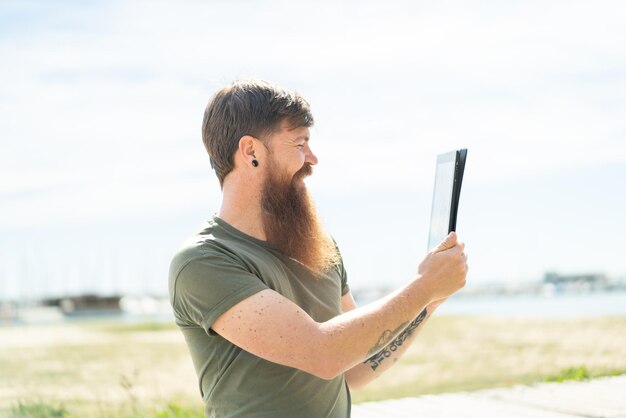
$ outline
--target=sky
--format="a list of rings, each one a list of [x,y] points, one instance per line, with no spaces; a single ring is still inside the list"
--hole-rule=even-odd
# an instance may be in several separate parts
[[[563,273],[600,272],[616,278],[626,276],[624,249],[626,201],[626,29],[626,4],[619,1],[398,1],[243,2],[215,1],[3,1],[0,9],[0,299],[84,293],[166,293],[168,264],[177,247],[220,207],[220,190],[201,142],[200,129],[203,111],[213,92],[237,79],[252,77],[269,80],[303,95],[310,103],[315,119],[310,145],[320,161],[307,183],[327,228],[339,243],[352,287],[398,286],[411,279],[426,252],[436,154],[463,147],[469,149],[456,229],[469,257],[468,287],[488,283],[540,280],[548,270]]]

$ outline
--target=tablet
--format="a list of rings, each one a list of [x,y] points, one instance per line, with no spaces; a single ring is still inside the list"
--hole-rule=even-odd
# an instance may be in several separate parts
[[[436,247],[451,231],[456,231],[456,224],[459,200],[461,187],[465,165],[467,149],[458,150],[438,155],[437,160],[435,180],[432,203],[430,227],[428,242],[428,249],[429,251]]]

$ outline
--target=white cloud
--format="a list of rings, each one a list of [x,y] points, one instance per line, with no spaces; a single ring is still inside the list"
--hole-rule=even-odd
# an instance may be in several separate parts
[[[621,116],[624,109],[624,71],[612,82],[601,79],[608,65],[625,65],[626,45],[617,41],[624,32],[620,18],[625,12],[615,3],[600,3],[591,8],[586,2],[515,5],[458,3],[454,5],[400,3],[396,8],[381,8],[378,2],[366,2],[355,8],[328,2],[309,8],[279,1],[243,7],[227,3],[166,3],[118,2],[111,6],[79,9],[49,20],[40,31],[3,40],[0,47],[9,65],[2,67],[2,77],[12,81],[3,87],[2,107],[14,116],[0,125],[10,150],[3,157],[4,168],[20,166],[20,175],[46,165],[92,181],[110,176],[111,165],[118,175],[132,175],[136,160],[143,166],[168,164],[158,154],[160,149],[193,148],[200,154],[199,129],[202,108],[212,90],[240,74],[250,73],[275,79],[290,80],[314,96],[321,137],[317,145],[325,156],[327,172],[319,170],[324,186],[332,188],[345,163],[356,162],[350,182],[362,188],[419,180],[423,186],[429,185],[433,156],[442,151],[468,145],[475,168],[487,182],[498,169],[502,179],[532,171],[624,160],[624,151],[618,139],[626,131]],[[598,82],[579,82],[575,79],[600,72]],[[614,109],[601,108],[596,101],[614,102]],[[306,13],[308,19],[294,20],[293,16]],[[82,22],[68,28],[60,23]]]
[[[280,1],[260,2],[126,2],[118,1],[54,7],[46,3],[3,2],[0,6],[0,54],[2,58],[0,96],[0,197],[3,206],[0,227],[30,226],[173,213],[194,205],[215,209],[220,193],[199,138],[203,108],[214,90],[240,76],[260,76],[298,90],[311,102],[317,122],[311,143],[321,160],[310,187],[327,196],[370,192],[381,197],[390,189],[430,192],[436,153],[463,146],[469,147],[468,176],[474,186],[488,187],[533,176],[626,161],[626,29],[626,6],[618,1],[484,2],[400,2],[389,5],[374,1],[340,3],[325,1],[308,4]]]

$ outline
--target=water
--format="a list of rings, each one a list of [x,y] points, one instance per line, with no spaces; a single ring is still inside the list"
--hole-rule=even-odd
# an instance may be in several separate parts
[[[535,295],[499,296],[467,296],[462,294],[453,296],[445,303],[438,308],[437,315],[471,315],[494,316],[509,316],[543,318],[576,318],[610,316],[626,316],[626,291],[609,293],[567,294],[548,296]],[[98,321],[118,321],[124,323],[157,322],[174,322],[172,311],[160,311],[148,314],[144,313],[121,312],[110,314],[88,315],[78,315],[74,317],[67,317],[60,314],[52,316],[42,316],[25,320],[8,319],[0,320],[0,326],[5,325],[62,323],[76,323]],[[366,301],[359,297],[358,306],[365,305]]]
[[[437,315],[477,315],[568,318],[583,317],[614,316],[626,315],[626,292],[615,292],[609,293],[567,294],[549,296],[531,295],[503,296],[454,296],[438,308]]]

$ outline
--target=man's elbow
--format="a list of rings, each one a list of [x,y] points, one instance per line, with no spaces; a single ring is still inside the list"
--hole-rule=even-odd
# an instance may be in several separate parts
[[[343,355],[341,351],[336,345],[333,339],[332,333],[328,333],[318,329],[320,332],[316,333],[315,337],[310,339],[312,343],[306,344],[306,356],[307,360],[306,369],[301,369],[321,379],[328,380],[332,380],[343,374],[350,367],[349,362],[350,360]]]
[[[337,361],[337,354],[326,354],[321,350],[308,357],[310,360],[303,370],[323,380],[332,380],[344,373],[345,369],[339,361]]]
[[[326,380],[332,380],[344,373],[343,370],[339,369],[339,368],[328,365],[318,365],[311,373],[315,376],[321,379]]]
[[[331,380],[341,375],[344,375],[347,384],[351,390],[359,390],[367,386],[371,379],[369,379],[362,375],[351,370],[345,370],[335,367],[330,366],[325,369],[320,369],[315,375],[320,378],[326,380]]]
[[[365,388],[368,384],[369,382],[370,381],[364,378],[360,378],[349,372],[346,372],[345,375],[346,383],[351,391],[359,390]]]

